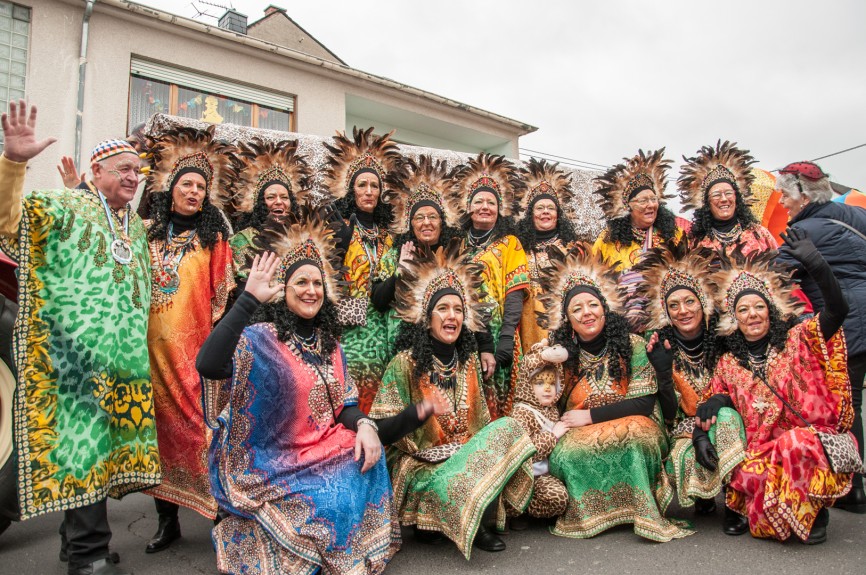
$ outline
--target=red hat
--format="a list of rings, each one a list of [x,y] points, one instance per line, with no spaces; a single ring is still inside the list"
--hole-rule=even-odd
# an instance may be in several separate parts
[[[827,176],[817,164],[808,161],[792,163],[779,170],[780,173],[785,174],[795,174],[806,178],[812,181],[816,181]]]

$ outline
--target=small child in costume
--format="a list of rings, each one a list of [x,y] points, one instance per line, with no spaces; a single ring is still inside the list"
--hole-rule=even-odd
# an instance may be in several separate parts
[[[559,440],[568,430],[565,424],[559,421],[558,401],[562,393],[563,370],[561,363],[555,361],[564,355],[563,359],[567,358],[567,352],[559,346],[541,351],[540,346],[535,346],[523,359],[517,381],[512,416],[523,426],[538,451],[533,457],[534,491],[526,512],[532,517],[545,518],[557,517],[565,512],[568,499],[566,487],[561,481],[549,473],[548,458]],[[526,528],[524,522],[511,519],[512,529]]]

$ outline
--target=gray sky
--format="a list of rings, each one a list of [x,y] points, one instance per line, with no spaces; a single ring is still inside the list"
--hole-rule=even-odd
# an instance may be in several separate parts
[[[732,140],[751,150],[762,168],[772,170],[793,161],[812,159],[866,143],[866,1],[732,0],[712,2],[678,0],[536,1],[498,0],[364,1],[206,0],[216,4],[229,5],[256,21],[270,3],[286,8],[293,19],[349,65],[537,126],[539,131],[520,139],[520,147],[599,164],[612,164],[642,148],[667,147],[667,156],[677,161],[720,138]],[[866,190],[866,147],[817,162],[839,183]],[[192,18],[196,13],[190,0],[135,0]],[[198,8],[218,17],[224,10],[196,1]]]

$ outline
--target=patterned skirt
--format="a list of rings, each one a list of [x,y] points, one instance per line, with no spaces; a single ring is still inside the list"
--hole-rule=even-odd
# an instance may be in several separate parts
[[[527,507],[532,493],[533,479],[531,460],[535,448],[519,423],[512,418],[501,418],[484,427],[446,461],[439,463],[424,462],[405,454],[400,454],[391,459],[391,475],[393,479],[395,504],[402,524],[440,532],[456,543],[459,550],[469,559],[473,542],[485,509],[501,494],[507,505],[521,511]]]
[[[717,423],[709,430],[709,436],[719,456],[719,462],[716,471],[709,471],[696,462],[691,437],[691,429],[686,433],[679,433],[675,430],[671,453],[665,464],[665,470],[670,480],[676,487],[679,505],[683,507],[693,506],[696,498],[710,499],[718,495],[729,481],[733,470],[745,459],[745,430],[741,418],[735,410],[728,408],[722,408],[717,415]]]
[[[691,535],[685,523],[666,519],[663,514],[673,496],[672,489],[663,470],[663,459],[667,446],[665,435],[655,421],[643,416],[630,416],[570,430],[559,442],[550,457],[550,473],[564,481],[569,494],[568,507],[551,531],[555,535],[577,538],[590,538],[619,524],[633,524],[636,534],[655,541],[666,541]]]
[[[392,357],[388,345],[388,333],[385,315],[379,312],[368,301],[366,319],[366,325],[349,327],[345,328],[341,338],[341,344],[346,356],[347,370],[356,383],[358,390],[358,406],[364,413],[368,413],[378,390],[385,368]]]

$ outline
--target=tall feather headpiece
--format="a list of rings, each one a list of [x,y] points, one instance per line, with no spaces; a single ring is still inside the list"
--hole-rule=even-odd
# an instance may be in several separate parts
[[[363,131],[354,126],[352,140],[348,139],[344,133],[336,133],[333,144],[324,143],[325,148],[330,152],[324,177],[324,184],[334,201],[341,199],[349,193],[352,180],[357,173],[363,170],[369,170],[377,174],[381,183],[385,184],[387,175],[402,158],[396,143],[390,139],[394,131],[379,137],[372,134],[373,126]]]
[[[255,242],[259,252],[272,251],[278,255],[280,262],[273,281],[282,282],[286,280],[285,274],[291,266],[300,260],[311,260],[322,271],[325,288],[325,296],[337,305],[344,290],[341,282],[343,257],[336,245],[335,232],[335,225],[327,220],[327,213],[321,208],[315,210],[302,205],[298,216],[289,213],[283,221],[270,220],[256,237]]]
[[[629,201],[632,194],[644,189],[649,189],[654,192],[660,203],[671,197],[664,195],[666,185],[667,173],[673,161],[664,159],[665,147],[658,150],[646,152],[640,149],[636,156],[629,158],[624,158],[624,163],[618,164],[610,169],[604,174],[595,178],[597,188],[594,193],[598,196],[597,203],[609,220],[630,215]]]
[[[739,192],[746,204],[750,205],[752,198],[751,186],[754,179],[751,168],[755,161],[748,151],[737,148],[735,143],[727,141],[723,143],[719,140],[715,146],[703,146],[694,158],[684,158],[685,162],[680,168],[680,176],[677,181],[681,200],[684,208],[696,210],[706,205],[708,189],[720,181],[727,181]]]
[[[401,320],[415,324],[427,324],[427,309],[433,296],[439,289],[453,288],[462,299],[464,306],[464,325],[473,332],[485,331],[491,312],[489,305],[481,302],[481,293],[483,264],[473,263],[459,239],[455,238],[446,246],[440,247],[434,251],[426,250],[417,251],[414,259],[405,263],[406,267],[397,278],[395,313]]]
[[[715,310],[715,285],[709,281],[710,266],[715,252],[704,250],[689,250],[685,242],[655,248],[646,253],[641,261],[635,268],[643,277],[638,285],[638,294],[648,299],[647,310],[648,322],[647,329],[656,330],[671,324],[670,318],[667,312],[666,299],[670,292],[679,286],[687,287],[696,294],[703,310],[705,322],[709,320]]]
[[[499,215],[505,217],[516,215],[526,188],[514,164],[503,156],[481,153],[456,169],[452,177],[454,182],[446,198],[450,210],[455,214],[468,214],[469,205],[474,194],[480,191],[492,192],[497,198],[499,206]]]
[[[603,301],[612,312],[623,314],[624,310],[620,291],[617,285],[618,274],[611,264],[598,253],[594,253],[589,244],[578,243],[567,252],[554,247],[548,250],[550,265],[541,271],[540,282],[542,294],[538,298],[544,307],[544,311],[536,312],[538,325],[551,332],[558,330],[566,319],[565,304],[564,299],[572,288],[579,286],[587,286],[593,288],[600,294]]]
[[[147,181],[153,192],[168,191],[175,177],[182,171],[188,168],[196,169],[205,175],[209,202],[224,212],[231,209],[232,190],[238,175],[233,159],[236,148],[232,145],[214,138],[215,124],[203,130],[186,127],[178,127],[164,133],[154,140],[154,144],[150,151],[153,155]]]
[[[390,230],[395,236],[411,230],[411,216],[413,208],[420,202],[429,201],[439,207],[446,219],[447,225],[456,226],[459,222],[459,216],[455,216],[445,205],[445,196],[451,185],[446,160],[434,160],[431,156],[424,154],[419,157],[417,162],[407,157],[398,168],[390,172],[386,179],[389,189],[383,194],[384,202],[391,205],[394,220]]]
[[[305,204],[310,192],[311,171],[304,157],[298,153],[298,140],[284,140],[277,142],[270,142],[257,137],[248,142],[240,142],[237,157],[239,161],[240,178],[237,183],[232,203],[235,210],[239,212],[251,212],[258,201],[262,201],[261,194],[266,184],[277,182],[285,186],[294,200],[295,205]]]
[[[754,290],[759,293],[778,310],[783,319],[796,317],[802,312],[803,303],[792,295],[794,286],[790,279],[790,273],[784,270],[775,263],[776,251],[752,252],[745,258],[739,250],[735,250],[729,258],[719,253],[722,269],[709,275],[709,281],[715,286],[717,307],[723,312],[717,330],[720,335],[729,335],[735,332],[737,328],[734,305],[738,295],[746,290]]]
[[[558,163],[549,163],[548,160],[532,158],[520,170],[520,175],[527,190],[521,202],[521,213],[524,214],[529,210],[535,199],[541,196],[551,196],[555,198],[565,218],[574,221],[576,217],[574,202],[574,191],[571,184],[571,175],[566,173],[560,168]]]

